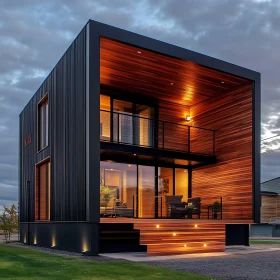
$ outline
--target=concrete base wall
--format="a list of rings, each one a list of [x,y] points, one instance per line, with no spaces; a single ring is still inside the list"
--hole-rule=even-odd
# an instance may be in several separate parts
[[[99,234],[99,227],[97,223],[93,224],[85,222],[43,222],[39,223],[20,223],[20,242],[31,245],[39,245],[37,246],[52,248],[54,245],[56,249],[65,250],[75,252],[89,252],[92,254],[98,254]]]

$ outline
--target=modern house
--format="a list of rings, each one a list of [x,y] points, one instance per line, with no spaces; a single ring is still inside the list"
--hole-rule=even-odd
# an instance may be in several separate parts
[[[104,252],[137,251],[147,251],[149,255],[223,251],[226,245],[240,244],[248,245],[249,223],[260,223],[260,74],[256,72],[207,56],[172,45],[90,20],[20,114],[20,177],[20,239],[24,243],[92,254]]]

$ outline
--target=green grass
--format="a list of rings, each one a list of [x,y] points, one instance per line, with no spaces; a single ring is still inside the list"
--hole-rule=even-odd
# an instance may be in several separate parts
[[[276,244],[280,245],[280,240],[278,241],[262,240],[250,240],[250,244],[253,245],[269,245]]]
[[[212,277],[204,276],[191,273],[187,273],[133,262],[124,261],[118,262],[114,261],[110,262],[91,261],[68,257],[47,253],[25,248],[17,247],[10,245],[0,245],[0,279],[58,279],[77,279],[81,280],[86,279],[102,280],[113,279],[170,279],[174,280],[178,279],[191,280],[198,280],[215,279]]]

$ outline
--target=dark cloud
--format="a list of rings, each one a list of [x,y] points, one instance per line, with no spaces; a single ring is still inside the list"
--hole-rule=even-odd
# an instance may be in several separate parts
[[[21,1],[1,0],[0,5],[0,148],[0,205],[14,202],[17,198],[17,184],[18,128],[18,116],[20,112],[65,51],[69,45],[86,23],[89,18],[148,36],[240,65],[258,71],[262,73],[262,133],[264,138],[280,133],[280,105],[279,98],[280,88],[279,69],[280,54],[279,50],[280,40],[279,26],[280,22],[280,2],[276,0],[269,1],[261,0],[214,0],[149,0],[136,1],[124,0],[79,0],[53,0],[45,1],[29,0]],[[277,140],[266,144],[264,149],[267,153],[262,156],[262,179],[266,180],[278,176],[280,163],[278,153],[271,151],[271,147],[277,150]]]

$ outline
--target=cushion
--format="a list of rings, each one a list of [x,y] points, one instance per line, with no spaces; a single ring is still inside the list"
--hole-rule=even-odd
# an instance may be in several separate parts
[[[183,197],[183,195],[177,195],[172,196],[165,196],[166,200],[166,203],[174,204],[179,203],[181,203],[181,201]]]

